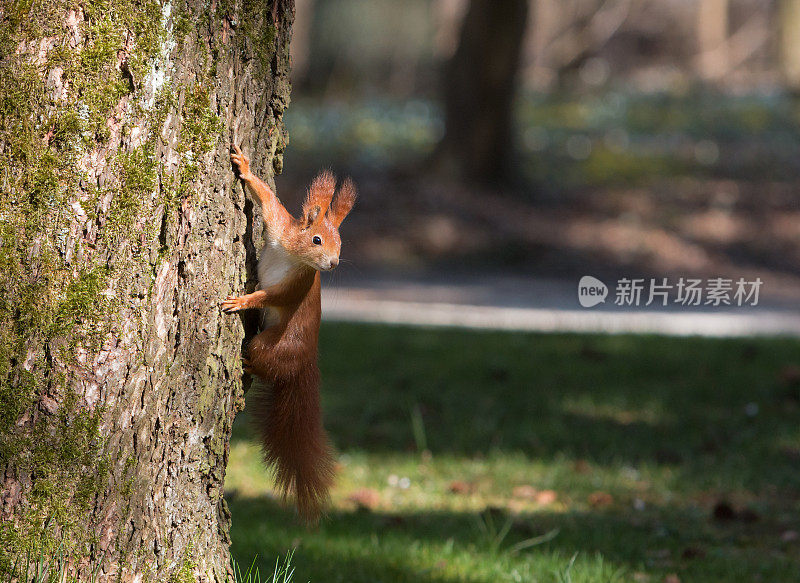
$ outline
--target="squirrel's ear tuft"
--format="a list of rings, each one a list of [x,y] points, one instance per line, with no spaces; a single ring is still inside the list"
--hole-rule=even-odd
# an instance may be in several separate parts
[[[315,221],[319,212],[326,212],[330,204],[335,191],[336,179],[332,172],[324,171],[319,174],[313,181],[309,189],[303,204],[303,216],[307,218],[315,206],[319,208],[314,218]]]
[[[347,178],[344,182],[330,205],[329,212],[330,219],[337,229],[344,219],[353,207],[357,197],[356,188],[351,178]]]
[[[305,211],[305,219],[304,228],[306,229],[310,228],[317,219],[320,214],[322,209],[319,205],[314,205],[306,210]]]

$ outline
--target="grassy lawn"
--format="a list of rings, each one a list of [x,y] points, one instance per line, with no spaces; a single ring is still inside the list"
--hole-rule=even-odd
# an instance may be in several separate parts
[[[271,572],[276,557],[294,547],[295,582],[494,581],[678,581],[787,581],[796,581],[800,568],[800,355],[799,339],[724,340],[554,334],[513,334],[325,323],[320,339],[326,424],[340,453],[340,468],[329,517],[316,529],[307,530],[276,500],[268,473],[262,469],[244,414],[235,427],[226,486],[233,522],[233,553],[240,565],[248,566],[256,555],[261,573]]]

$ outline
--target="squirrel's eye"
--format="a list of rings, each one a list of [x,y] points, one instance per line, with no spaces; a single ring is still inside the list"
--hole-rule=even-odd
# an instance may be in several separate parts
[[[316,245],[321,245],[322,242],[320,237],[318,236],[314,236],[312,240],[313,244]]]

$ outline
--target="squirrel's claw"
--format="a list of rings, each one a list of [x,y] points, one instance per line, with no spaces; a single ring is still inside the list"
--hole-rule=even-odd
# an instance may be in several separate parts
[[[247,307],[246,302],[243,298],[234,296],[230,296],[222,302],[221,306],[223,311],[227,313],[231,313],[236,312]]]
[[[230,157],[232,163],[241,176],[247,175],[249,171],[249,160],[243,153],[239,147],[232,143]]]

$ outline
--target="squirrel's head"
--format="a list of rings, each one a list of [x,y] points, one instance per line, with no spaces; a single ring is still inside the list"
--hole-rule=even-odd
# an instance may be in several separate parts
[[[351,179],[346,179],[338,191],[335,191],[336,177],[329,172],[323,172],[316,177],[310,187],[303,205],[303,215],[300,220],[300,228],[294,231],[289,244],[303,263],[318,270],[330,270],[338,265],[341,246],[341,241],[338,229],[341,223],[353,207],[356,197],[356,189]]]

